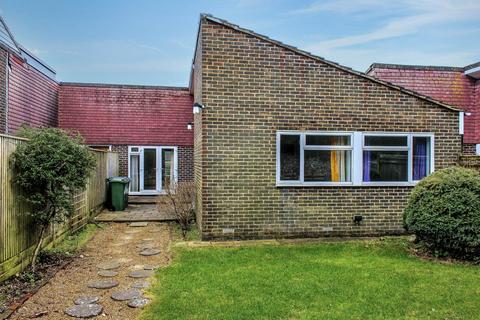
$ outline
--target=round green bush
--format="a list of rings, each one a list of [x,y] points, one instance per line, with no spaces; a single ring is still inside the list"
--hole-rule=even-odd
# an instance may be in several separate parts
[[[409,198],[404,215],[404,220],[407,230],[414,233],[419,241],[427,247],[434,254],[438,256],[449,256],[455,258],[480,261],[480,174],[473,170],[460,167],[450,167],[436,172],[420,181],[414,188]]]

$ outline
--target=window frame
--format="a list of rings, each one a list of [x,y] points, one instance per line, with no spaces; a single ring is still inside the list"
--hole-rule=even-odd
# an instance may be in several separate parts
[[[304,186],[354,186],[358,187],[395,186],[414,186],[419,180],[413,180],[413,137],[426,137],[430,138],[430,169],[428,175],[435,171],[435,147],[434,133],[412,132],[371,132],[367,131],[363,132],[355,131],[311,131],[289,130],[281,130],[276,132],[276,187]],[[304,156],[305,150],[351,150],[351,158],[350,169],[351,181],[347,182],[334,182],[320,181],[316,182],[304,181]],[[363,152],[368,150],[387,151],[408,151],[408,181],[379,181],[363,182]],[[280,156],[280,141],[282,135],[300,135],[300,171],[299,180],[280,180],[281,169]],[[350,136],[350,146],[332,146],[306,145],[306,135],[346,136]],[[365,136],[403,136],[407,137],[407,146],[365,146]]]
[[[351,151],[350,171],[352,177],[353,169],[353,132],[347,132],[335,131],[331,132],[325,131],[277,131],[276,148],[276,185],[279,186],[349,186],[353,185],[353,176],[351,179],[352,181],[345,182],[323,181],[304,181],[304,168],[305,150],[323,150],[327,151],[336,150],[346,150]],[[300,135],[300,169],[299,180],[280,180],[280,138],[285,135]],[[329,146],[325,145],[306,145],[306,135],[340,136],[350,136],[350,145],[333,145]]]

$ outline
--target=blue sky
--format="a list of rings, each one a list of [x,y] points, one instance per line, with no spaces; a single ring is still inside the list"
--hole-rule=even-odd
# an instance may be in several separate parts
[[[288,44],[293,45],[360,71],[364,71],[372,62],[463,66],[480,60],[480,0],[343,0],[332,1],[298,0],[176,0],[172,1],[136,0],[3,0],[0,4],[0,11],[18,42],[32,51],[56,70],[58,80],[65,81],[186,86],[194,49],[199,16],[201,12],[209,13]]]

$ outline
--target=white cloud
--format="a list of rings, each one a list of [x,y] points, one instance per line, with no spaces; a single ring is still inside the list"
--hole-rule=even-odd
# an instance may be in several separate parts
[[[378,29],[365,33],[354,35],[350,35],[334,39],[308,44],[305,48],[306,50],[323,54],[327,54],[337,48],[352,46],[391,38],[413,34],[425,28],[434,26],[448,22],[473,20],[478,18],[478,13],[480,10],[480,1],[476,0],[470,0],[459,2],[452,0],[413,0],[393,1],[359,0],[351,1],[342,0],[338,1],[320,2],[315,3],[308,7],[297,10],[293,13],[300,14],[314,13],[324,11],[347,12],[376,11],[374,10],[385,10],[385,15],[390,14],[400,7],[408,14],[392,19]]]

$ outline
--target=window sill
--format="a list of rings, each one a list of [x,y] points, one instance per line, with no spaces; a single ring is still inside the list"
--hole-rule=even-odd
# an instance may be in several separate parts
[[[363,182],[359,184],[355,184],[352,182],[337,183],[331,182],[332,183],[326,182],[303,182],[305,183],[297,182],[277,182],[275,186],[280,188],[285,187],[413,187],[419,182],[417,181],[413,182]]]

